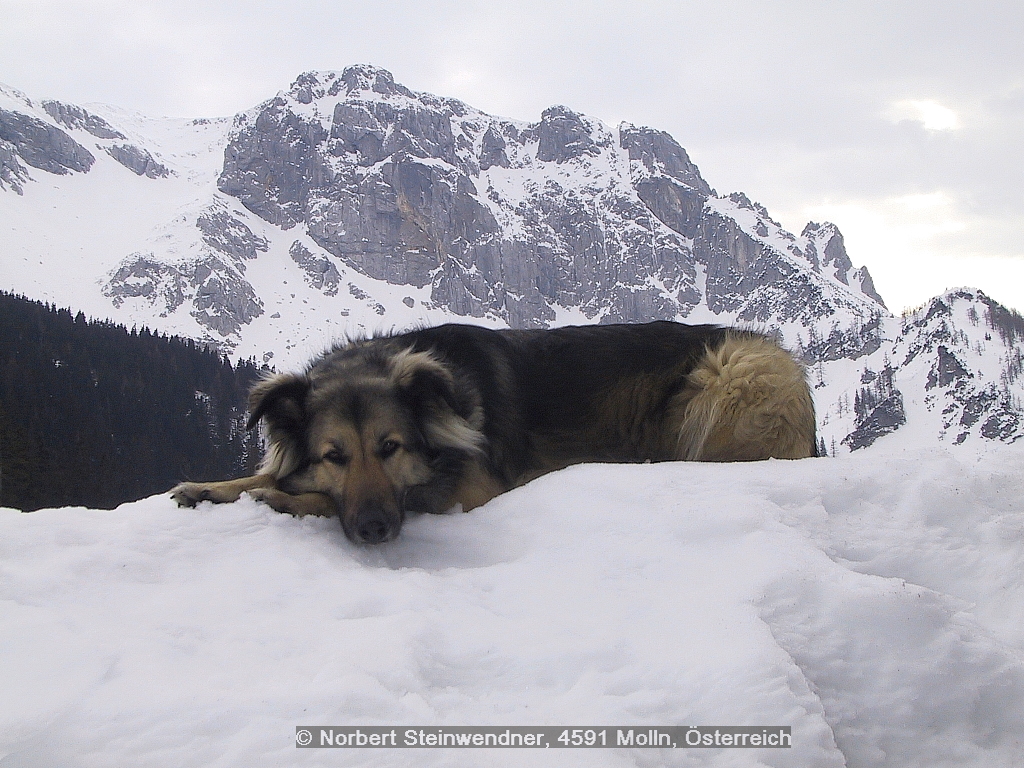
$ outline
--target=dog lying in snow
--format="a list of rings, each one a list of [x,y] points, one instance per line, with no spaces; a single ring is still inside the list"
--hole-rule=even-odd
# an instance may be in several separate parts
[[[654,322],[640,325],[601,325],[539,330],[496,330],[453,324],[349,342],[323,355],[300,374],[276,374],[257,384],[251,392],[249,429],[262,420],[269,447],[259,475],[224,482],[182,483],[171,491],[178,504],[191,506],[200,501],[231,502],[245,492],[291,515],[337,515],[347,536],[356,543],[377,544],[397,537],[407,512],[441,513],[459,504],[467,511],[544,473],[582,462],[731,461],[816,456],[815,420],[812,397],[802,366],[773,340],[753,332],[707,325]]]

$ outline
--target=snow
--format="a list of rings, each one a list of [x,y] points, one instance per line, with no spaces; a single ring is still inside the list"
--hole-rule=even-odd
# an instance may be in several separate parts
[[[230,121],[223,119],[202,120],[152,119],[111,106],[90,104],[87,110],[103,118],[132,142],[147,149],[173,172],[170,177],[156,180],[138,176],[109,156],[103,148],[122,141],[100,140],[84,131],[58,126],[94,155],[96,161],[89,172],[56,176],[29,166],[24,195],[0,193],[0,220],[6,222],[3,258],[3,289],[78,310],[98,319],[110,318],[127,325],[154,325],[153,311],[118,312],[101,290],[106,274],[132,253],[161,251],[154,243],[170,242],[172,251],[182,231],[194,232],[194,222],[181,214],[200,210],[216,193],[215,184]],[[17,109],[51,125],[57,125],[44,111],[21,106]],[[187,329],[198,337],[194,321]]]
[[[415,517],[392,544],[363,549],[347,542],[336,521],[287,517],[245,497],[235,504],[179,510],[163,495],[104,511],[70,508],[0,515],[0,766],[372,765],[1019,766],[1024,744],[1024,454],[1014,445],[919,447],[891,436],[868,449],[836,458],[732,464],[587,465],[549,475],[467,514]],[[789,750],[359,750],[295,750],[296,725],[790,725],[794,744]]]

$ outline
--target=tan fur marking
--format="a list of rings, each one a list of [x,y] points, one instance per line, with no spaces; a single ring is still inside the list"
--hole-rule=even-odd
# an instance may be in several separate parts
[[[288,475],[295,469],[296,463],[295,452],[285,448],[277,442],[270,442],[266,454],[262,460],[259,468],[261,473],[278,478]]]
[[[371,453],[361,451],[352,458],[346,472],[346,479],[343,492],[346,514],[354,517],[362,508],[367,502],[375,502],[384,507],[397,508],[398,504],[394,486],[388,477],[380,460]]]
[[[484,419],[482,408],[476,407],[468,420],[451,411],[438,420],[431,420],[426,426],[427,436],[434,446],[451,447],[482,454],[487,440],[481,431]],[[451,372],[429,352],[413,352],[411,347],[397,353],[390,362],[391,380],[396,385],[402,387],[411,385],[416,374],[422,371],[428,371],[432,374],[439,377],[449,384],[453,383]]]
[[[737,461],[773,458],[802,458],[814,455],[814,417],[813,404],[803,368],[785,351],[769,340],[730,333],[719,348],[709,351],[689,377],[687,390],[678,397],[679,404],[685,403],[678,433],[678,458],[685,460],[714,461]]]
[[[464,511],[469,511],[486,503],[507,490],[487,471],[477,462],[473,461],[466,469],[454,494],[455,502],[461,504]]]
[[[475,429],[464,419],[453,413],[449,413],[443,420],[436,423],[431,422],[426,425],[426,434],[432,445],[440,447],[451,447],[474,453],[483,454],[486,443],[486,438],[480,430]]]
[[[307,515],[332,516],[336,513],[335,505],[328,496],[318,493],[308,493],[294,496],[281,491],[275,487],[275,477],[265,474],[251,476],[229,481],[205,483],[182,483],[172,489],[171,496],[181,506],[193,506],[202,501],[207,500],[216,503],[225,503],[237,501],[242,493],[247,493],[254,498],[269,504],[275,511],[301,516]]]

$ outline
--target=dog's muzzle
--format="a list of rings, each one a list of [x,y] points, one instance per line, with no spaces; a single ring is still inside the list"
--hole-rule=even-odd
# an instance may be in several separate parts
[[[357,543],[374,545],[390,541],[397,537],[401,529],[403,520],[400,512],[391,512],[385,509],[383,505],[378,502],[363,503],[351,523],[347,515],[342,516],[343,528],[347,536]]]

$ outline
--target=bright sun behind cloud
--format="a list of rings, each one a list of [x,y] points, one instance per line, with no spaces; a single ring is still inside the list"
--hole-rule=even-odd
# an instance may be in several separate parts
[[[888,117],[895,122],[911,121],[920,122],[927,131],[940,131],[955,130],[961,128],[962,124],[957,113],[951,109],[933,100],[901,100],[893,103],[888,113]]]

